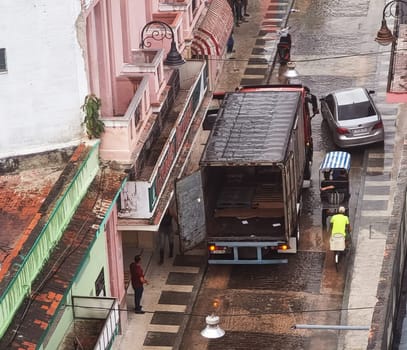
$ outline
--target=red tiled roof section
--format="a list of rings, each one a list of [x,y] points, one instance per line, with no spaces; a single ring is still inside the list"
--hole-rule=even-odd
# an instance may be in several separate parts
[[[80,204],[63,235],[46,264],[32,286],[32,294],[30,298],[25,300],[17,312],[11,324],[0,342],[0,349],[6,348],[15,349],[31,349],[26,344],[38,344],[47,330],[71,283],[81,267],[82,262],[96,236],[97,230],[109,207],[119,190],[126,176],[124,172],[105,169],[97,175]],[[71,300],[66,301],[69,305]]]
[[[27,156],[24,160],[26,168],[20,169],[12,173],[3,174],[0,177],[0,262],[2,265],[0,272],[0,282],[8,271],[13,259],[17,256],[33,229],[37,224],[42,215],[40,211],[41,206],[55,184],[66,164],[66,161],[54,162],[44,165],[43,162],[36,157],[32,157],[32,167],[29,166],[30,161]]]
[[[6,274],[9,275],[9,268],[13,264],[13,260],[19,255],[33,230],[37,225],[44,214],[44,202],[50,194],[61,175],[67,163],[76,163],[81,156],[83,157],[86,150],[86,145],[82,144],[76,148],[75,152],[65,150],[58,155],[54,152],[45,153],[40,155],[27,156],[18,161],[21,166],[14,172],[0,175],[0,262],[2,266],[0,273],[0,283]],[[71,156],[69,162],[65,156]]]
[[[19,350],[21,349],[22,350],[22,349],[27,350],[35,350],[36,348],[35,344],[34,344],[27,342],[23,342],[23,347],[19,348]]]

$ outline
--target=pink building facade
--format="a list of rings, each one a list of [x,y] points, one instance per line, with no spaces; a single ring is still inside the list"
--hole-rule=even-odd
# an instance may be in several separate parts
[[[101,117],[106,127],[101,139],[100,150],[101,159],[110,166],[126,169],[129,175],[115,209],[111,212],[106,229],[110,271],[110,289],[122,308],[127,308],[124,276],[127,268],[123,263],[123,252],[128,243],[141,248],[154,249],[154,239],[163,216],[172,201],[175,180],[185,173],[191,150],[201,129],[204,118],[226,54],[226,44],[233,28],[233,15],[227,0],[141,0],[135,1],[83,0],[83,20],[78,23],[77,27],[82,36],[90,91],[102,100]],[[173,40],[186,63],[177,67],[171,67],[164,64]],[[126,316],[122,315],[122,328],[126,327]],[[158,23],[149,25],[153,21]]]

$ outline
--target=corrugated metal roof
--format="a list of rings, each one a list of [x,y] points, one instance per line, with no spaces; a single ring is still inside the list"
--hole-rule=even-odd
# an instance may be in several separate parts
[[[259,91],[257,92],[241,92],[231,93],[226,96],[210,136],[201,160],[201,165],[215,165],[215,163],[230,162],[241,164],[257,162],[273,163],[282,161],[285,157],[286,146],[293,126],[300,98],[300,91]]]
[[[345,169],[349,172],[351,165],[351,157],[349,153],[348,152],[340,151],[334,151],[326,154],[322,162],[321,161],[320,169],[321,171],[325,170],[336,169]]]
[[[358,103],[365,102],[369,100],[368,97],[366,90],[363,88],[353,88],[349,89],[345,89],[334,92],[339,106],[352,104],[354,103]]]

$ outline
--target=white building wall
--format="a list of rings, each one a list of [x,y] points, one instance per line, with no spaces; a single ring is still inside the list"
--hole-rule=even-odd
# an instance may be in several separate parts
[[[88,89],[83,55],[78,43],[76,27],[76,22],[80,12],[80,0],[61,1],[47,0],[0,0],[0,48],[6,48],[7,72],[0,75],[0,158],[54,149],[78,143],[83,133],[81,123],[83,118],[80,108]]]

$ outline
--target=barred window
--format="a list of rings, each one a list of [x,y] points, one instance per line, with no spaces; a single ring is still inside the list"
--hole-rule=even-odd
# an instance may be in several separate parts
[[[4,48],[0,48],[0,72],[2,72],[7,71],[6,58],[6,49]]]
[[[141,100],[139,104],[137,107],[134,112],[134,124],[137,129],[137,127],[141,118]]]

